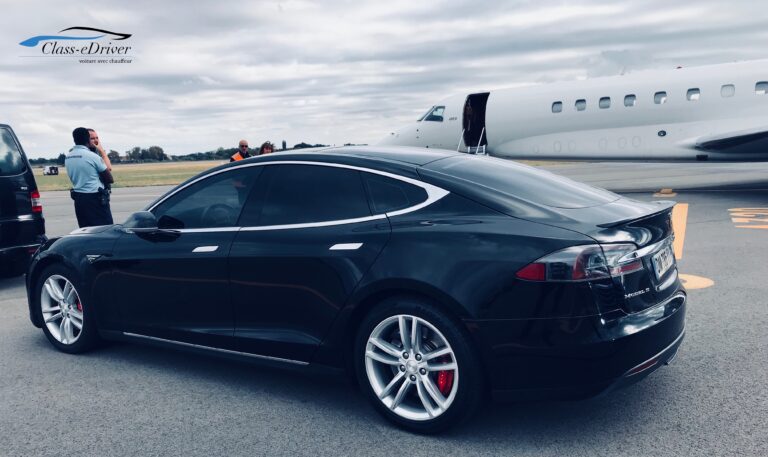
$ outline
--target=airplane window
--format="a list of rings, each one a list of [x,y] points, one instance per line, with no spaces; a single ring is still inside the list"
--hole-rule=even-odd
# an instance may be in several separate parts
[[[599,101],[599,108],[604,109],[610,108],[611,104],[611,100],[610,97],[601,97]]]
[[[423,120],[428,121],[443,122],[443,114],[446,106],[435,106],[432,110]]]
[[[575,105],[576,110],[579,111],[584,111],[586,108],[586,100],[584,99],[578,99],[580,100],[576,100]]]
[[[563,105],[561,101],[557,101],[552,104],[552,112],[554,113],[558,113],[562,112],[562,109]]]
[[[624,96],[624,106],[627,107],[631,107],[635,106],[636,102],[636,95],[632,94],[631,94]]]
[[[735,93],[735,86],[732,84],[726,84],[728,85],[723,85],[721,88],[721,96],[725,98],[729,97],[733,97]]]
[[[690,88],[692,89],[688,89],[686,96],[687,100],[690,101],[695,101],[699,100],[700,96],[700,89],[698,88]]]
[[[661,92],[656,92],[654,96],[654,103],[657,104],[662,104],[666,103],[667,99],[667,93],[664,91],[659,91]]]
[[[432,113],[432,112],[435,107],[433,106],[431,107],[430,107],[428,111],[421,116],[420,116],[418,120],[419,122],[425,119],[428,115]]]
[[[756,83],[755,88],[755,93],[761,95],[765,95],[768,91],[768,82],[766,81],[761,81]]]

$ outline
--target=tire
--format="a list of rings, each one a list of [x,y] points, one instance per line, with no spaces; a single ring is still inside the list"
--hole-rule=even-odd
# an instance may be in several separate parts
[[[365,395],[377,411],[394,424],[408,431],[427,434],[441,432],[470,418],[484,399],[484,376],[466,330],[435,306],[409,297],[393,297],[382,302],[367,315],[361,324],[354,346],[354,366],[358,382]],[[400,337],[402,327],[411,336],[404,342]],[[416,335],[414,339],[414,322],[416,326]]]
[[[55,348],[63,352],[73,354],[85,352],[94,348],[100,341],[92,306],[86,295],[79,277],[74,270],[63,265],[57,264],[45,267],[35,284],[32,298],[35,312],[38,313],[44,334]]]

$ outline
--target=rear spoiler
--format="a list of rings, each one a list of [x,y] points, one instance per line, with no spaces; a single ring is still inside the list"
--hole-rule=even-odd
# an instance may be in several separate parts
[[[669,200],[661,200],[659,201],[649,202],[650,205],[658,206],[658,209],[641,216],[628,218],[617,221],[600,224],[596,226],[603,228],[612,228],[623,225],[629,222],[639,221],[654,217],[664,212],[671,210],[675,206],[677,202]]]

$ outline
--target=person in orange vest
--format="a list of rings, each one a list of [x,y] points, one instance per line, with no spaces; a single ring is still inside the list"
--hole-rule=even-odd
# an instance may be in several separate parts
[[[249,146],[247,140],[240,140],[238,150],[238,151],[230,157],[230,162],[239,161],[251,157],[251,156],[248,150]]]

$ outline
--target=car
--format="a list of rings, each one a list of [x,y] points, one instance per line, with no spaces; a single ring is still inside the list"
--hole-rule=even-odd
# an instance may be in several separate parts
[[[9,125],[0,124],[0,276],[16,276],[25,272],[32,255],[45,240],[45,225],[39,191],[30,165],[18,139]]]
[[[121,224],[80,229],[45,244],[36,255],[26,277],[30,318],[57,349],[71,354],[86,351],[105,339],[143,342],[300,368],[327,367],[349,372],[377,411],[396,425],[417,433],[438,433],[471,417],[490,393],[499,399],[583,398],[640,380],[675,357],[684,335],[687,294],[680,282],[672,249],[671,202],[643,203],[511,161],[446,151],[406,148],[347,147],[270,154],[216,167],[182,183]]]
[[[58,166],[47,166],[43,167],[43,175],[58,175],[59,173]]]

